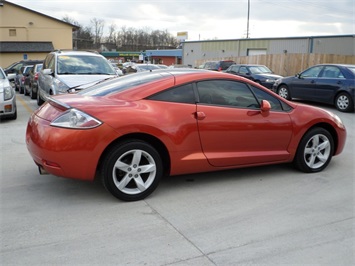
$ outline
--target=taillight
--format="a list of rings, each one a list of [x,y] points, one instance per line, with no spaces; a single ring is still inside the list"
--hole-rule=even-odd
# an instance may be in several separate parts
[[[222,71],[222,68],[220,67],[219,66],[218,71]]]
[[[23,77],[25,76],[21,77],[21,81],[24,82],[25,81],[25,77]]]
[[[34,80],[38,80],[38,74],[37,72],[34,76]]]

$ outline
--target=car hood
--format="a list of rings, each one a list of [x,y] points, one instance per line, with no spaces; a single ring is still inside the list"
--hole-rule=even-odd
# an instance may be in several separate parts
[[[109,78],[116,77],[116,75],[61,75],[57,77],[59,78],[58,79],[64,83],[70,88],[79,87],[82,89],[86,88],[102,80],[108,79]]]
[[[289,77],[284,77],[281,79],[283,83],[284,82],[290,82],[298,78],[295,76],[287,76]]]
[[[277,79],[282,78],[282,76],[274,74],[254,74],[254,77],[263,78],[268,78]]]

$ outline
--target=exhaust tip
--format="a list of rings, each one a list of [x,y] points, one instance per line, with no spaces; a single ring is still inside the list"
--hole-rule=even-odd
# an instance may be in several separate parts
[[[43,167],[39,165],[38,168],[40,174],[43,175],[47,175],[48,173]]]

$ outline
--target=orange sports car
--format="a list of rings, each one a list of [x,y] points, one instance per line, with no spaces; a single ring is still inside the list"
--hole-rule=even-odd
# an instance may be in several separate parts
[[[28,123],[26,135],[27,148],[41,172],[63,177],[87,180],[101,179],[106,189],[116,197],[125,201],[141,200],[151,194],[156,188],[161,178],[167,176],[270,164],[293,162],[296,167],[305,172],[317,172],[325,169],[333,156],[342,152],[346,139],[346,129],[338,116],[323,109],[287,101],[271,91],[252,81],[231,74],[193,69],[169,69],[138,73],[102,82],[75,94],[71,93],[54,96],[32,114]]]

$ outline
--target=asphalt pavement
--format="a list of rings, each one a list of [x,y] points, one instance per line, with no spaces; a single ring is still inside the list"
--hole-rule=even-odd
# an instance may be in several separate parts
[[[303,174],[287,164],[210,173],[178,176],[163,179],[156,191],[142,202],[122,202],[113,197],[97,182],[89,182],[66,179],[50,175],[40,175],[27,150],[25,143],[26,124],[30,115],[37,107],[36,101],[17,93],[18,119],[0,122],[1,173],[0,216],[0,265],[171,265],[175,266],[190,265],[315,265],[354,265],[355,236],[354,207],[355,140],[355,113],[341,113],[331,107],[323,107],[338,114],[346,125],[348,134],[345,150],[341,155],[335,157],[324,172],[313,174]]]

